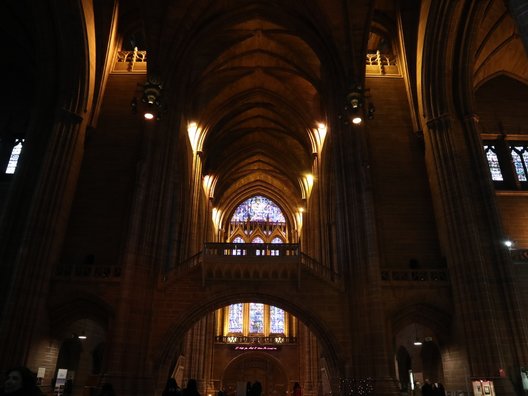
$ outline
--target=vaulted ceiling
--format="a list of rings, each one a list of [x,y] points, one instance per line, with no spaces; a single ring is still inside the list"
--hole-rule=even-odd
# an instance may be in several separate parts
[[[365,53],[373,8],[371,1],[320,0],[316,1],[187,1],[174,2],[153,1],[143,4],[140,14],[145,31],[150,73],[159,74],[169,95],[185,97],[184,118],[197,123],[204,134],[202,148],[203,174],[215,177],[215,200],[258,190],[271,196],[285,196],[299,204],[303,196],[301,178],[312,171],[314,155],[317,150],[317,130],[319,123],[326,123],[329,109],[328,98],[333,95],[343,97],[348,85],[363,77]]]

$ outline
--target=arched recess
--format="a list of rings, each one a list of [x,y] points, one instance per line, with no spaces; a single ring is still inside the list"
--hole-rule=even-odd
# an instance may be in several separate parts
[[[422,382],[427,378],[432,380],[443,381],[443,369],[441,347],[448,344],[451,339],[451,314],[437,307],[424,304],[414,304],[403,308],[391,317],[390,327],[392,331],[392,340],[395,350],[393,351],[397,373],[399,378],[401,389],[409,389],[410,383],[409,370],[413,369],[414,381]]]
[[[297,317],[299,321],[303,322],[316,337],[321,346],[321,350],[326,360],[328,375],[332,382],[330,385],[334,392],[338,392],[338,379],[344,375],[344,359],[342,351],[336,343],[335,338],[329,337],[332,333],[322,321],[313,315],[311,309],[270,294],[242,293],[233,294],[227,291],[203,301],[182,313],[178,316],[184,319],[180,322],[173,324],[165,334],[162,341],[154,349],[151,358],[156,389],[162,389],[166,381],[166,373],[170,373],[174,365],[174,356],[179,355],[180,342],[193,324],[212,311],[234,303],[249,302],[269,304],[282,309]]]
[[[88,318],[99,324],[104,329],[108,331],[111,327],[115,314],[113,307],[105,301],[91,294],[85,293],[79,293],[76,295],[70,295],[67,301],[56,301],[51,305],[49,309],[50,326],[53,335],[55,329],[67,327],[79,319]]]
[[[439,344],[445,344],[451,339],[450,328],[452,317],[451,313],[447,312],[440,308],[424,304],[413,304],[402,308],[397,312],[392,315],[389,323],[393,337],[407,326],[417,323],[431,330],[437,338]]]
[[[237,390],[237,385],[242,382],[245,383],[257,380],[261,383],[264,394],[286,394],[288,390],[288,384],[289,380],[287,377],[286,371],[281,362],[268,354],[257,352],[250,352],[241,355],[231,361],[224,371],[222,383],[228,394],[231,394]],[[275,384],[274,388],[269,387],[271,383]]]
[[[499,72],[490,76],[485,80],[481,82],[475,90],[475,102],[476,112],[479,117],[482,133],[503,134],[522,134],[528,131],[526,124],[526,113],[525,104],[528,103],[528,81],[522,79],[518,76],[507,73]]]

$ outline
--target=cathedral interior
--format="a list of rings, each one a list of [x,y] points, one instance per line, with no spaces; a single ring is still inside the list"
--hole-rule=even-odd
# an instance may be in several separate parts
[[[183,388],[189,379],[196,379],[201,396],[245,396],[247,382],[261,382],[263,396],[289,395],[298,381],[305,396],[416,395],[426,380],[443,384],[448,396],[525,395],[528,390],[528,310],[528,4],[523,0],[5,0],[0,6],[0,31],[4,39],[2,69],[4,77],[0,129],[0,369],[24,365],[36,373],[42,391],[60,396],[65,380],[73,381],[73,396],[96,396],[103,383],[111,383],[119,396],[160,396],[169,377]]]

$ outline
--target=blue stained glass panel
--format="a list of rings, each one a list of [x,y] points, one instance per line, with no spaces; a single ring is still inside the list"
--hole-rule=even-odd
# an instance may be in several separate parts
[[[498,157],[495,151],[495,147],[491,145],[485,145],[484,148],[489,167],[493,181],[503,181],[503,176],[500,167]]]
[[[250,328],[250,333],[264,333],[264,304],[258,303],[250,303],[250,307],[249,312],[250,316],[249,320]]]
[[[235,304],[230,305],[229,310],[229,332],[238,333],[242,333],[243,329],[243,303]]]
[[[513,146],[515,147],[510,147],[512,159],[513,161],[517,177],[518,180],[524,182],[528,180],[526,172],[528,162],[528,154],[526,146]]]
[[[284,311],[278,307],[270,306],[270,329],[271,333],[284,333],[284,326],[285,318]]]
[[[236,209],[231,220],[232,222],[253,221],[267,221],[285,223],[285,218],[281,210],[274,202],[267,198],[262,196],[254,196],[241,203]]]

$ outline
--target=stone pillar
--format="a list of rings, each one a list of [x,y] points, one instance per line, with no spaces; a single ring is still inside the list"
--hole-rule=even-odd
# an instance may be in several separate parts
[[[3,218],[0,247],[0,258],[3,281],[3,291],[5,298],[2,308],[2,320],[0,324],[0,367],[5,368],[26,363],[35,329],[40,323],[39,316],[46,311],[43,297],[47,295],[50,280],[61,246],[80,168],[86,127],[81,116],[66,110],[61,110],[56,116],[51,133],[42,129],[40,139],[36,138],[25,147],[27,158],[18,170],[7,212],[9,215]],[[48,140],[41,138],[47,134]]]
[[[506,249],[502,246],[501,229],[493,194],[479,136],[475,117],[470,116],[461,121],[446,115],[430,120],[427,124],[426,143],[428,147],[427,159],[437,216],[444,234],[450,275],[453,288],[455,314],[458,319],[454,333],[465,339],[459,341],[466,349],[470,377],[490,378],[499,376],[499,369],[511,371],[525,352],[519,341],[524,339],[525,328],[515,296],[512,268]],[[501,388],[500,394],[514,394],[511,381],[500,379],[496,385]],[[515,334],[521,337],[513,339],[507,334]],[[461,371],[460,376],[466,375]]]

